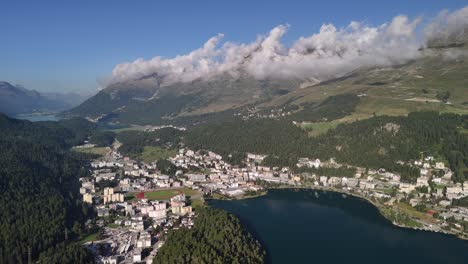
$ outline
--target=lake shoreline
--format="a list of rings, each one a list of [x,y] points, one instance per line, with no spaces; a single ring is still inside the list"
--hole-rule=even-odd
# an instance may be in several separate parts
[[[455,237],[461,240],[468,241],[468,237],[466,237],[456,233],[447,231],[443,232],[437,231],[422,227],[413,227],[398,223],[389,219],[383,211],[385,208],[395,211],[392,206],[386,206],[378,202],[371,200],[370,198],[360,194],[339,189],[329,187],[317,186],[298,186],[282,185],[280,186],[276,186],[268,187],[264,192],[254,195],[249,196],[233,197],[223,196],[223,199],[217,198],[211,198],[216,200],[225,200],[230,201],[251,199],[261,197],[267,195],[269,190],[308,190],[314,190],[331,192],[344,194],[348,195],[364,200],[374,206],[384,218],[394,226],[405,229],[415,230],[435,233],[447,235]]]
[[[382,214],[376,204],[360,196],[341,191],[330,190],[323,188],[312,188],[297,186],[278,186],[268,189],[268,194],[260,196],[255,199],[235,199],[225,200],[213,199],[207,203],[208,206],[224,210],[238,217],[247,230],[260,242],[270,256],[270,263],[282,263],[293,260],[291,263],[310,263],[310,250],[314,249],[315,258],[326,260],[328,264],[343,263],[351,258],[362,260],[362,263],[373,263],[375,255],[395,253],[381,263],[389,264],[404,260],[399,263],[417,263],[421,261],[432,264],[441,263],[445,259],[449,263],[465,263],[468,258],[468,254],[458,255],[453,253],[468,250],[468,242],[453,235],[440,232],[425,232],[421,229],[402,226],[392,223]],[[431,253],[420,251],[421,247],[428,249]],[[372,252],[368,252],[368,248],[374,248]],[[337,249],[341,254],[335,254]]]
[[[453,232],[440,232],[429,229],[422,227],[413,227],[398,223],[388,218],[383,212],[383,207],[386,207],[380,203],[376,202],[365,196],[357,193],[354,193],[334,188],[325,187],[319,186],[280,186],[278,187],[274,187],[271,189],[302,189],[319,190],[323,191],[339,193],[349,195],[358,198],[362,199],[373,205],[379,212],[382,216],[395,226],[399,227],[399,228],[423,231],[442,234],[452,236],[465,241],[468,241],[468,237],[465,237]],[[395,209],[392,206],[387,207],[393,210]]]

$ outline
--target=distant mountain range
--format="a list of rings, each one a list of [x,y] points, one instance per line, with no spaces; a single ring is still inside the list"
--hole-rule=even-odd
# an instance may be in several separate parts
[[[404,115],[411,111],[431,110],[464,113],[468,112],[468,50],[465,44],[456,42],[456,45],[439,45],[435,48],[428,48],[422,51],[425,55],[408,63],[391,67],[358,69],[339,78],[322,81],[302,79],[273,79],[259,80],[245,73],[234,77],[227,73],[209,78],[201,78],[191,82],[160,86],[161,80],[157,73],[140,78],[112,84],[77,107],[65,112],[65,116],[79,116],[102,121],[124,124],[157,124],[177,119],[222,113],[229,111],[240,111],[248,107],[260,111],[284,108],[300,111],[311,105],[318,105],[328,97],[343,94],[355,94],[361,96],[352,117],[361,118],[375,114],[386,115]],[[442,94],[449,94],[448,102],[440,100]]]
[[[83,102],[86,98],[78,94],[74,93],[60,94],[62,93],[40,93],[34,90],[29,90],[19,86],[15,86],[7,82],[0,82],[0,112],[10,115],[25,114],[39,112],[58,112],[66,110],[78,105]]]
[[[258,80],[246,74],[235,78],[225,73],[207,80],[199,79],[189,83],[179,83],[167,86],[160,86],[157,76],[153,75],[134,80],[126,81],[111,85],[77,107],[67,112],[67,114],[95,118],[109,117],[113,119],[121,120],[126,123],[130,123],[137,118],[137,122],[156,123],[164,119],[172,118],[183,115],[197,115],[222,111],[239,108],[249,104],[267,101],[278,96],[286,94],[300,87],[300,80]]]

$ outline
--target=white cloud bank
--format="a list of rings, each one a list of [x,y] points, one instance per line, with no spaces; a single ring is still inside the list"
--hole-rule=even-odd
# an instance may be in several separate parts
[[[281,43],[281,39],[287,32],[289,26],[281,25],[273,28],[268,35],[260,37],[254,42],[246,44],[237,44],[230,42],[222,42],[224,35],[220,34],[209,39],[202,47],[187,54],[168,59],[157,56],[149,60],[139,59],[132,62],[119,64],[113,70],[110,83],[139,78],[155,73],[162,78],[162,85],[167,85],[179,82],[189,82],[199,78],[213,76],[223,73],[229,73],[235,75],[241,72],[246,72],[259,79],[272,78],[311,78],[322,80],[338,77],[362,67],[387,66],[403,63],[422,55],[418,49],[425,45],[426,41],[434,39],[442,40],[454,36],[466,35],[466,31],[468,27],[468,6],[454,12],[443,11],[422,30],[424,34],[421,38],[417,33],[421,23],[421,18],[412,19],[402,15],[393,18],[391,22],[374,27],[357,22],[352,22],[345,28],[337,28],[331,24],[323,24],[319,32],[308,37],[301,37],[290,47],[286,47]]]

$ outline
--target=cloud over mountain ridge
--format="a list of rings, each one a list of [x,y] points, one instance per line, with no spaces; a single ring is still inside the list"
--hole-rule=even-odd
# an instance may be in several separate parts
[[[224,34],[219,34],[209,39],[202,47],[184,55],[179,55],[173,58],[164,58],[157,56],[149,60],[139,59],[132,62],[118,64],[113,70],[108,84],[136,79],[155,74],[161,79],[161,85],[165,86],[180,82],[185,83],[201,78],[207,78],[224,73],[229,73],[235,77],[244,71],[258,79],[277,78],[285,79],[293,78],[325,80],[342,76],[350,72],[363,67],[389,66],[403,63],[424,55],[420,48],[426,46],[430,41],[442,43],[449,38],[465,38],[468,25],[468,6],[453,12],[443,11],[423,27],[421,22],[422,18],[411,19],[403,15],[395,16],[391,22],[376,26],[371,26],[354,21],[344,28],[337,28],[331,24],[322,25],[319,32],[307,37],[300,37],[291,47],[287,47],[280,41],[290,27],[282,24],[274,28],[265,36],[258,37],[254,42],[237,44],[229,41],[223,42]]]

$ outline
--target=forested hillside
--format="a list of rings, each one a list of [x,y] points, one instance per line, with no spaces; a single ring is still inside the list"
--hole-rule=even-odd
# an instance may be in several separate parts
[[[422,154],[435,156],[439,160],[446,161],[454,172],[456,181],[463,181],[468,175],[466,169],[468,165],[468,135],[462,131],[467,127],[468,116],[461,116],[453,114],[440,114],[433,112],[418,112],[410,114],[406,117],[392,117],[384,116],[351,123],[339,125],[336,129],[330,130],[327,134],[313,140],[316,147],[312,146],[309,147],[313,156],[334,157],[343,162],[366,167],[381,167],[401,173],[404,180],[414,181],[419,172],[397,164],[396,161],[405,161],[419,159]]]
[[[434,112],[416,112],[404,117],[378,116],[372,118],[354,122],[341,124],[324,134],[314,137],[309,137],[306,131],[292,124],[288,117],[277,119],[252,119],[247,121],[232,119],[222,122],[212,122],[194,127],[187,132],[183,132],[172,129],[164,129],[154,132],[141,132],[131,131],[118,133],[117,138],[124,144],[119,150],[126,155],[136,156],[142,153],[145,146],[155,146],[172,147],[181,140],[190,148],[195,150],[204,149],[213,151],[222,155],[228,162],[241,165],[246,153],[250,152],[269,155],[264,161],[265,165],[294,167],[300,157],[305,157],[325,159],[334,158],[340,163],[371,168],[383,168],[401,174],[404,181],[414,181],[419,175],[419,170],[407,165],[398,164],[397,161],[406,161],[418,159],[423,155],[433,155],[439,160],[445,162],[454,172],[454,180],[461,181],[468,179],[468,136],[466,132],[468,128],[468,117],[454,114],[441,114]]]
[[[468,127],[468,116],[463,116],[452,114],[441,114],[434,112],[416,112],[404,117],[381,116],[351,123],[344,123],[322,135],[317,137],[308,137],[305,131],[284,120],[263,120],[235,121],[196,127],[189,131],[185,139],[186,144],[192,149],[208,149],[217,152],[236,163],[240,163],[245,152],[250,152],[271,155],[267,160],[271,165],[283,165],[294,166],[299,157],[305,157],[327,159],[334,157],[338,162],[370,168],[384,168],[402,174],[403,180],[414,181],[419,174],[419,170],[406,165],[398,165],[396,161],[406,161],[419,158],[422,154],[434,155],[439,159],[446,161],[455,173],[455,180],[460,181],[468,178],[468,135],[465,131]]]
[[[84,249],[71,243],[83,227],[83,223],[90,212],[87,207],[81,203],[79,192],[79,177],[87,173],[82,162],[87,158],[81,154],[66,151],[73,145],[83,140],[86,136],[91,134],[93,126],[84,120],[71,120],[63,122],[54,122],[34,123],[12,119],[0,114],[0,190],[1,194],[0,199],[0,263],[28,263],[28,251],[33,261],[38,259],[43,263],[88,263],[92,260]]]
[[[240,120],[221,123],[215,123],[203,126],[199,126],[192,129],[187,133],[185,142],[189,148],[210,150],[220,154],[235,164],[240,164],[244,157],[245,152],[260,153],[284,157],[294,157],[307,156],[307,145],[309,140],[305,132],[301,129],[293,125],[289,121],[264,119],[265,120],[254,120],[244,121]],[[230,154],[233,158],[228,158]]]
[[[125,131],[118,133],[116,137],[122,145],[118,150],[124,155],[129,156],[133,158],[137,158],[143,151],[145,146],[159,147],[170,148],[175,146],[181,139],[183,132],[179,130],[172,128],[163,128],[158,130],[150,132],[138,131]]]
[[[233,215],[221,210],[209,208],[203,208],[196,211],[198,215],[193,229],[175,231],[169,235],[168,239],[155,258],[153,263],[169,264],[174,263],[244,263],[264,263],[266,254],[259,242],[254,239],[241,225],[238,219]]]

